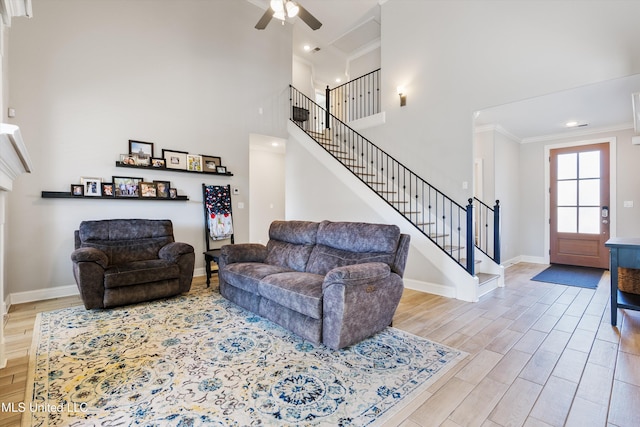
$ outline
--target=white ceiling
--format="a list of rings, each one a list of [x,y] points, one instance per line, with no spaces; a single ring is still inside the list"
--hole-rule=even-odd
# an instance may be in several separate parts
[[[631,93],[640,92],[640,74],[576,88],[500,106],[481,110],[475,122],[476,126],[499,126],[523,142],[531,142],[558,136],[570,136],[582,133],[594,133],[599,130],[621,129],[633,127],[633,115]],[[570,121],[576,121],[581,124],[588,123],[587,127],[568,128],[564,125]]]

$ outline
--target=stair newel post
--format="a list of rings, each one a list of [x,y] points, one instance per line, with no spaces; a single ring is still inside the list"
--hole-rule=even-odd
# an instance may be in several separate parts
[[[494,208],[494,261],[498,264],[500,264],[500,256],[501,258],[500,249],[500,209],[499,200],[496,201]]]
[[[466,208],[466,227],[467,231],[466,242],[466,260],[467,264],[466,268],[469,273],[473,276],[475,275],[474,244],[473,237],[474,236],[473,227],[474,223],[473,218],[473,198],[468,198],[468,204]]]
[[[325,128],[328,129],[330,128],[330,105],[331,91],[328,85],[327,86],[325,92]]]

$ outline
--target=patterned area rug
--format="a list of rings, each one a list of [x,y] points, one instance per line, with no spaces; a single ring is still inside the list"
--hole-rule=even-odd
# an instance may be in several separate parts
[[[378,425],[393,416],[467,354],[393,328],[352,347],[338,351],[308,343],[273,323],[240,308],[220,297],[216,290],[195,290],[188,295],[166,300],[102,311],[87,311],[81,306],[40,314],[36,321],[31,352],[23,425],[44,426],[78,425],[85,426],[139,425],[144,426],[241,426],[254,425],[277,426],[295,425],[350,426]]]

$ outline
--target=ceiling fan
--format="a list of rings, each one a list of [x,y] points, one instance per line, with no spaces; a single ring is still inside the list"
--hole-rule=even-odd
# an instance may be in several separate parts
[[[264,30],[273,17],[280,20],[284,23],[286,17],[291,18],[298,16],[313,30],[319,29],[323,24],[305,9],[297,3],[291,0],[270,0],[270,6],[254,27],[259,30]]]

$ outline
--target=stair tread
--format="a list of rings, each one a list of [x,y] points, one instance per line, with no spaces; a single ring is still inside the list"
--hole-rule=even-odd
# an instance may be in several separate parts
[[[481,285],[489,282],[500,277],[500,275],[494,274],[485,273],[481,273],[477,272],[476,275],[478,277],[479,281],[479,285]]]

